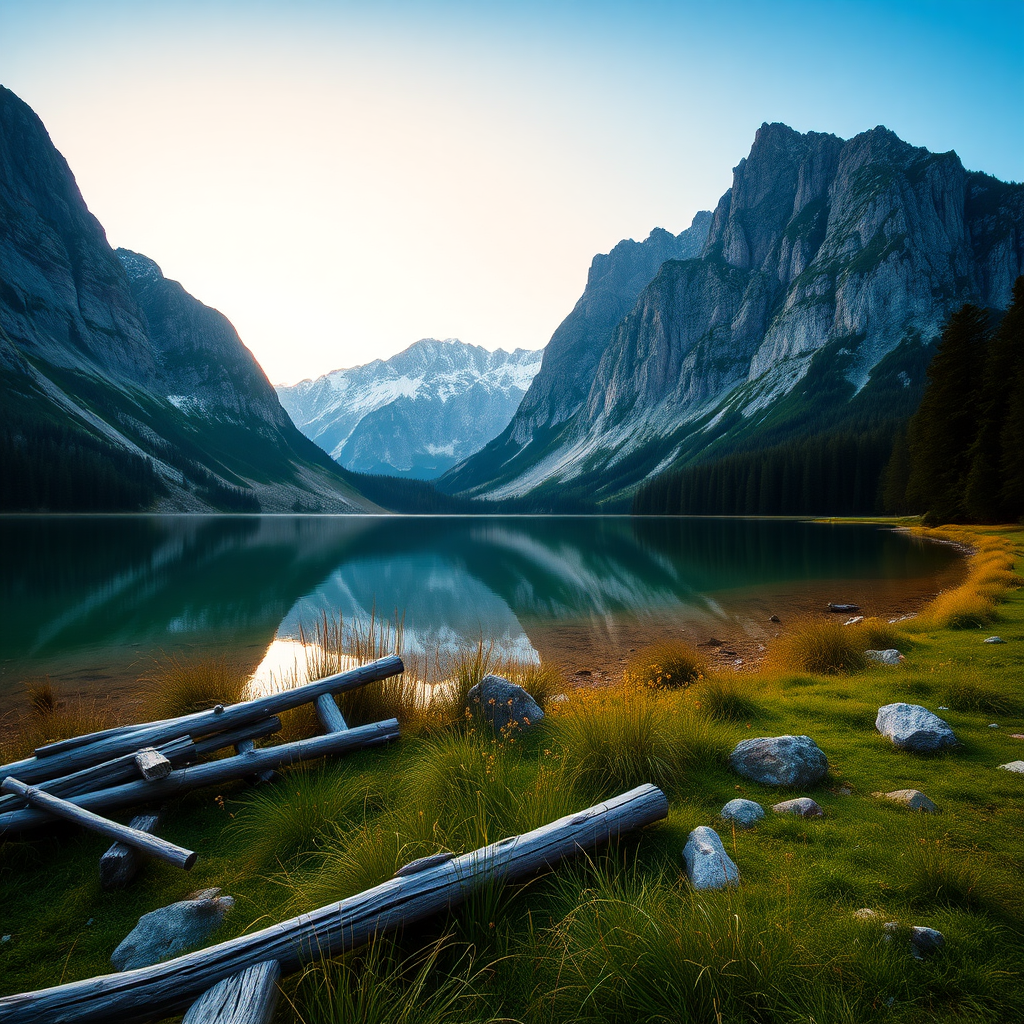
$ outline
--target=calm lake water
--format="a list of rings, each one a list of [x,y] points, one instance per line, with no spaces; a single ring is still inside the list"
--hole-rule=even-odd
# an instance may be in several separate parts
[[[49,675],[65,692],[130,693],[161,656],[194,654],[224,656],[249,672],[272,673],[294,664],[300,625],[312,623],[324,609],[349,621],[377,614],[404,616],[406,649],[430,651],[484,638],[519,656],[554,661],[580,682],[612,677],[632,647],[670,635],[705,643],[712,636],[749,664],[779,630],[768,618],[821,612],[828,601],[858,603],[866,614],[894,615],[911,611],[960,575],[962,562],[953,549],[875,527],[762,520],[601,517],[245,517],[127,516],[123,517],[9,517],[0,519],[0,624],[0,711],[21,700],[24,679]]]

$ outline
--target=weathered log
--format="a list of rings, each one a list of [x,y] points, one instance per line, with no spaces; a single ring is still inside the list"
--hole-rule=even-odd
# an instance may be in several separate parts
[[[339,733],[318,736],[288,744],[256,749],[250,752],[173,771],[163,779],[150,782],[138,781],[74,796],[69,801],[77,806],[93,810],[111,810],[159,799],[165,799],[207,785],[219,784],[292,763],[332,755],[397,739],[399,735],[398,720],[391,719]],[[52,822],[49,814],[33,808],[0,813],[0,836],[45,825]]]
[[[648,784],[515,838],[507,839],[406,876],[393,878],[363,893],[259,931],[155,965],[0,999],[0,1024],[65,1024],[116,1020],[125,1024],[156,1020],[186,1006],[215,983],[265,961],[278,960],[285,975],[297,969],[302,963],[339,955],[379,934],[420,920],[461,902],[473,891],[491,881],[520,879],[552,866],[562,859],[667,816],[668,802],[661,790]]]
[[[134,752],[145,746],[158,746],[188,735],[194,739],[254,722],[315,700],[321,694],[342,692],[401,673],[405,669],[400,658],[389,656],[360,667],[291,689],[281,691],[252,700],[130,729],[66,750],[0,768],[0,779],[10,774],[29,784],[72,773],[79,769]]]
[[[270,769],[257,775],[247,776],[246,780],[252,784],[265,783],[269,783],[275,780],[277,774],[274,770]],[[242,739],[235,747],[236,754],[241,755],[247,754],[255,750],[255,745],[252,739]]]
[[[134,761],[143,778],[149,781],[165,777],[173,769],[170,760],[152,746],[139,750],[134,756]]]
[[[182,1024],[271,1024],[279,993],[278,982],[281,975],[280,964],[276,961],[268,961],[249,968],[218,983],[199,998],[184,1016]]]
[[[325,733],[343,731],[349,727],[337,704],[334,695],[329,693],[320,695],[314,702],[317,715]]]
[[[99,867],[101,886],[106,892],[125,887],[134,879],[139,867],[139,858],[133,848],[119,841],[111,845],[100,858]],[[131,819],[129,827],[143,833],[154,834],[159,824],[159,812],[139,814]]]
[[[109,820],[91,811],[8,777],[0,785],[4,791],[18,794],[30,802],[34,807],[131,846],[143,853],[156,857],[187,871],[191,869],[197,858],[196,853],[149,834]]]
[[[52,742],[34,750],[35,756],[43,758],[68,751],[100,740],[128,734],[159,723],[155,722],[113,727]],[[174,719],[167,719],[160,722],[172,721]]]

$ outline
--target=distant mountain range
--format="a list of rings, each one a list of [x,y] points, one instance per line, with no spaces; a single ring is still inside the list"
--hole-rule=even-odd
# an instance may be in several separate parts
[[[479,450],[507,426],[540,367],[542,350],[491,351],[453,339],[422,339],[391,358],[333,372],[292,386],[277,385],[279,400],[299,429],[345,468],[362,473],[432,479]]]
[[[463,496],[534,501],[539,506],[592,498],[608,507],[627,507],[636,487],[668,471],[829,431],[879,428],[890,437],[917,407],[936,336],[949,313],[966,302],[1004,309],[1024,262],[1024,187],[964,169],[957,155],[912,147],[882,126],[845,141],[833,135],[797,132],[782,124],[763,124],[713,215],[701,214],[679,238],[657,230],[643,243],[624,242],[594,261],[584,296],[551,338],[542,365],[516,415],[499,437],[439,479],[442,490]]]
[[[89,213],[72,174],[33,111],[10,91],[0,86],[0,473],[4,482],[1,510],[109,511],[147,509],[165,511],[365,511],[377,508],[355,490],[342,470],[294,427],[264,374],[227,319],[164,277],[156,263],[134,252],[110,249],[100,223]]]

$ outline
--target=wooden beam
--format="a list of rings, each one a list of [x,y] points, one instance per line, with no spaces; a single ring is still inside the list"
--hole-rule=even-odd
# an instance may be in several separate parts
[[[182,1024],[271,1024],[279,993],[278,982],[281,975],[280,964],[276,961],[268,961],[254,966],[220,982],[204,993],[192,1006],[183,1018]]]
[[[139,859],[134,848],[119,841],[112,844],[100,858],[99,867],[101,886],[106,892],[125,887],[134,879],[139,867]],[[137,831],[152,834],[156,831],[160,818],[158,812],[135,815],[129,823],[129,827]]]
[[[333,694],[328,693],[318,696],[314,702],[317,715],[325,732],[337,732],[346,730],[348,726],[338,706]]]
[[[278,960],[285,975],[311,961],[336,956],[369,940],[372,936],[410,924],[457,904],[487,882],[527,877],[581,851],[589,850],[615,837],[668,816],[668,801],[658,788],[648,784],[517,837],[507,839],[406,876],[393,878],[367,891],[281,923],[159,964],[0,999],[0,1024],[79,1024],[113,1020],[126,1024],[158,1020],[189,1005],[201,993],[222,980],[268,960]]]
[[[0,789],[20,795],[40,810],[64,819],[133,847],[141,852],[158,858],[187,871],[191,869],[197,858],[196,853],[149,834],[109,820],[91,811],[8,777],[0,785]]]

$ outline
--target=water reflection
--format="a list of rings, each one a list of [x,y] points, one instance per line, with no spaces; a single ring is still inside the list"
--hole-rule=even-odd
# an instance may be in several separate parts
[[[735,621],[754,595],[815,592],[814,586],[835,585],[834,598],[865,604],[887,583],[917,581],[927,587],[953,563],[954,552],[871,527],[830,527],[784,521],[588,518],[265,517],[29,517],[0,519],[0,553],[5,567],[0,585],[0,688],[13,686],[28,674],[53,673],[96,685],[157,655],[192,650],[229,652],[257,666],[274,640],[291,640],[322,611],[351,620],[376,614],[403,616],[407,647],[428,651],[486,637],[520,657],[534,658],[554,626],[609,633],[628,621]]]

